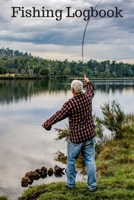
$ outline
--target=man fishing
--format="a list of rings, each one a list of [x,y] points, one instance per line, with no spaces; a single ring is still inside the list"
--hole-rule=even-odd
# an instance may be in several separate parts
[[[84,80],[86,84],[86,90],[87,91],[83,92],[83,84],[81,81],[77,80],[73,80],[71,84],[71,89],[73,96],[73,97],[63,104],[62,108],[58,111],[51,117],[42,124],[42,127],[46,129],[47,130],[51,130],[52,125],[68,117],[69,127],[69,137],[67,147],[67,166],[66,170],[67,182],[66,184],[67,188],[72,189],[75,187],[76,171],[76,160],[81,152],[86,165],[86,167],[88,179],[87,181],[89,190],[93,192],[97,189],[96,182],[96,168],[95,164],[94,137],[94,124],[92,114],[92,99],[94,95],[94,88],[85,74],[84,76]]]

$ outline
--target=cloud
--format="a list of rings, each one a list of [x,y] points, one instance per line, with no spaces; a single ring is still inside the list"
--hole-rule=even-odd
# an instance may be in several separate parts
[[[95,0],[94,2],[83,0],[85,1],[79,0],[70,1],[64,0],[61,2],[58,0],[51,0],[44,3],[40,0],[36,1],[30,0],[29,1],[23,0],[14,0],[4,1],[2,0],[0,16],[0,45],[5,47],[9,47],[17,48],[21,51],[24,49],[24,51],[36,52],[38,55],[42,55],[42,49],[48,52],[45,56],[48,56],[49,52],[53,52],[53,57],[59,56],[57,59],[60,59],[60,55],[63,57],[69,56],[70,59],[74,58],[79,59],[77,54],[78,52],[75,47],[80,48],[84,31],[87,21],[84,20],[83,11],[87,9],[91,9],[91,7],[95,7],[99,1]],[[134,44],[133,34],[134,32],[134,27],[133,23],[134,17],[133,8],[134,10],[134,4],[132,0],[127,1],[123,0],[117,0],[116,2],[112,0],[108,1],[102,0],[96,9],[98,12],[103,9],[107,12],[110,10],[114,10],[114,16],[121,10],[122,17],[108,17],[101,18],[99,17],[95,18],[91,17],[87,27],[85,36],[84,45],[90,48],[93,44],[92,52],[98,44],[103,47],[103,45],[107,45],[107,53],[113,48],[112,44],[117,45],[119,51],[115,53],[111,52],[110,58],[118,59],[126,57],[126,49],[129,49],[128,45]],[[23,11],[20,11],[17,17],[11,17],[13,14],[13,9],[10,7],[20,7],[20,9],[24,11],[28,9],[33,9],[32,7],[41,10],[53,10],[53,17],[21,17]],[[67,17],[67,8],[65,7],[70,7],[70,15],[76,15],[76,10],[81,10],[83,12],[81,17],[73,16],[75,17]],[[57,9],[62,10],[61,20],[57,21],[56,18],[56,13],[55,13]],[[23,48],[20,50],[19,46],[23,43]],[[56,51],[56,47],[59,50],[64,49],[62,52]],[[104,59],[99,56],[101,53],[96,57],[99,59]],[[29,43],[32,48],[29,50]],[[39,50],[38,46],[41,46],[41,50]],[[67,51],[69,46],[70,52]],[[131,51],[132,53],[134,51],[132,48]],[[115,47],[114,52],[117,51]],[[121,50],[123,46],[124,50]],[[91,49],[87,49],[88,52]],[[63,51],[66,54],[63,55]],[[106,51],[104,55],[107,55]],[[78,16],[80,12],[78,11]],[[123,56],[118,56],[120,54]]]

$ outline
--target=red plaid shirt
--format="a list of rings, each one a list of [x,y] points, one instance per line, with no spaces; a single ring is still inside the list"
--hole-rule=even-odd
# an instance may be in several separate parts
[[[52,125],[68,117],[69,123],[69,133],[70,140],[74,143],[78,143],[83,142],[90,139],[94,137],[94,124],[92,114],[92,99],[94,95],[94,89],[93,85],[89,82],[87,82],[86,85],[86,90],[85,92],[81,92],[77,94],[66,102],[59,111],[58,111],[49,119],[44,123],[44,127],[49,130],[50,130]]]

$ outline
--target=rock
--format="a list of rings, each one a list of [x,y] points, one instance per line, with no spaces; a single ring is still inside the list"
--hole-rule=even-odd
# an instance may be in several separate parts
[[[56,177],[62,177],[62,175],[66,174],[62,171],[66,168],[62,168],[56,165],[54,168],[55,171],[54,174]]]
[[[42,177],[43,179],[47,177],[47,174],[43,175],[41,175],[41,179]]]
[[[21,181],[21,186],[24,187],[28,187],[28,182]]]
[[[32,184],[33,183],[33,179],[32,181],[28,176],[26,176],[22,178],[23,183],[24,182],[28,182],[28,184]]]
[[[33,179],[33,175],[32,174],[33,172],[31,170],[29,173],[28,171],[25,175],[25,177],[29,177],[32,181]]]
[[[41,169],[41,174],[42,176],[47,175],[47,168],[43,166]]]
[[[42,172],[41,169],[36,169],[36,172],[40,174],[41,176]]]
[[[58,173],[63,173],[64,175],[63,170],[66,168],[60,168],[60,167],[56,165],[54,168],[55,172]]]
[[[52,176],[53,174],[53,168],[49,168],[48,173],[49,176]]]
[[[41,177],[39,173],[35,170],[35,171],[32,172],[32,174],[33,180],[37,180]]]
[[[62,173],[61,172],[57,172],[55,171],[54,173],[55,177],[62,177]]]
[[[26,176],[22,178],[21,185],[23,187],[27,187],[29,185],[27,184],[32,184],[33,183],[33,179],[32,181],[28,176]]]

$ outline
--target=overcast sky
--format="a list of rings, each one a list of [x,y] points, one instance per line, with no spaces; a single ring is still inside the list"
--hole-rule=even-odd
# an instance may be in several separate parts
[[[84,10],[90,10],[91,15],[91,7],[95,8],[99,0],[49,0],[50,1],[44,0],[0,0],[0,48],[7,48],[8,47],[14,50],[18,50],[24,52],[28,52],[33,55],[48,59],[59,60],[67,59],[71,61],[73,60],[77,61],[82,59],[82,41],[83,35],[87,21],[83,18],[89,13]],[[93,59],[100,61],[103,60],[113,60],[134,63],[134,0],[102,0],[96,9],[102,16],[105,12],[105,17],[94,17],[90,18],[86,31],[84,42],[84,62]],[[40,15],[42,16],[41,10],[44,10],[45,17],[32,17],[33,6],[36,9],[40,10]],[[53,12],[53,16],[46,17],[47,12],[50,8]],[[69,17],[67,17],[67,7],[70,7]],[[26,13],[28,9],[31,10],[31,18],[30,14]],[[80,17],[74,16],[79,14],[83,14]],[[27,14],[28,17],[24,16]],[[21,8],[14,8],[19,7]]]

